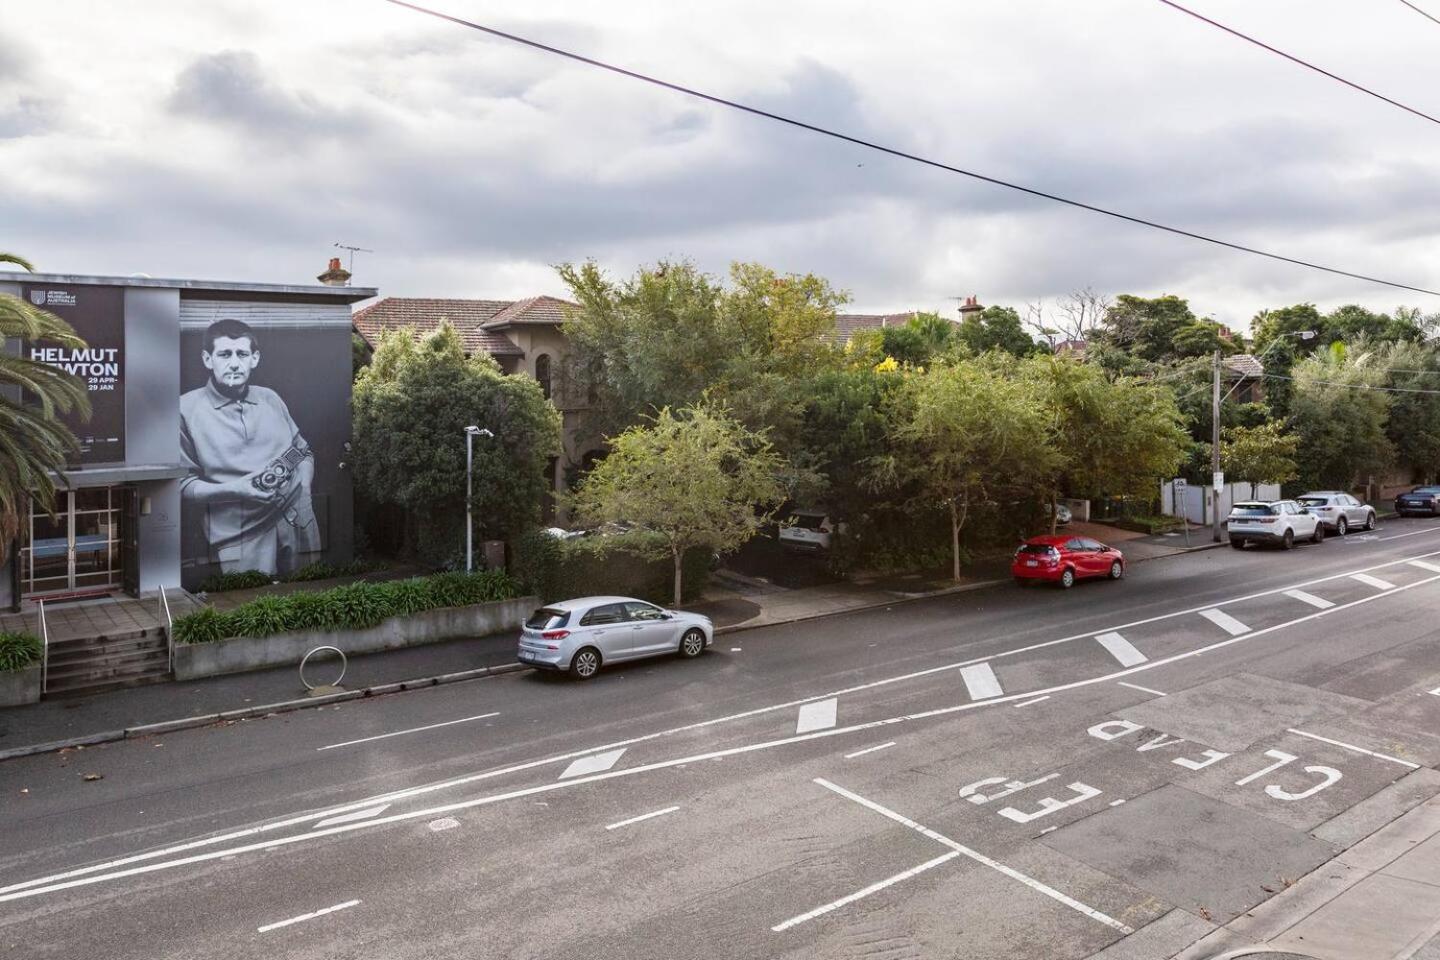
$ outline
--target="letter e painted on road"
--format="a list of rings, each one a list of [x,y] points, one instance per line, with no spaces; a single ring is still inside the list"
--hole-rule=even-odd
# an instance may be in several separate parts
[[[1205,759],[1197,760],[1181,757],[1171,759],[1173,763],[1194,771],[1197,771],[1215,763],[1230,756],[1231,754],[1210,749],[1206,749],[1201,756]]]
[[[1020,823],[1027,823],[1060,810],[1100,795],[1101,790],[1079,782],[1073,782],[1066,786],[1077,795],[1072,798],[1062,801],[1047,796],[1038,801],[1039,809],[1028,813],[1012,807],[1007,807],[997,811],[999,815]]]

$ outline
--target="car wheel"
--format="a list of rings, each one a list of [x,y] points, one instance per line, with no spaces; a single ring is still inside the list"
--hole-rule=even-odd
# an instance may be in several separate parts
[[[1243,540],[1232,539],[1228,541],[1232,548],[1238,550],[1243,550],[1245,545]]]
[[[1123,574],[1123,564],[1118,560],[1112,562],[1109,571],[1109,578],[1113,580],[1118,580],[1122,578]]]
[[[697,628],[691,628],[684,633],[680,641],[679,654],[685,658],[694,658],[700,656],[705,651],[705,637],[703,631]]]
[[[1317,544],[1323,542],[1325,535],[1325,528],[1323,523],[1317,523],[1313,534],[1310,539],[1312,543]]]
[[[1294,538],[1292,530],[1287,529],[1282,536],[1281,544],[1281,549],[1286,550],[1292,549],[1294,544]]]
[[[1343,537],[1347,535],[1348,529],[1348,519],[1342,516],[1337,520],[1336,529],[1337,535]]]
[[[1059,582],[1062,589],[1069,589],[1075,584],[1076,578],[1074,570],[1070,568],[1066,568],[1063,572]]]
[[[1367,514],[1366,521],[1363,528],[1367,531],[1373,531],[1376,526],[1376,514],[1372,511]]]
[[[569,670],[570,674],[577,680],[589,680],[600,670],[601,658],[599,651],[592,647],[584,647],[576,652],[572,658]]]

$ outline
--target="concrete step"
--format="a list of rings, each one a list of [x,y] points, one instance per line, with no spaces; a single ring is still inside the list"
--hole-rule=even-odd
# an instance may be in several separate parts
[[[82,685],[63,685],[46,690],[46,699],[60,699],[87,696],[120,689],[169,681],[172,677],[168,672],[123,675],[89,681]]]
[[[165,637],[161,636],[144,636],[130,639],[80,645],[52,646],[49,655],[49,663],[52,669],[64,666],[103,661],[111,657],[150,652],[165,652],[167,648]]]
[[[99,634],[58,638],[52,632],[49,647],[52,654],[112,643],[140,640],[158,637],[164,640],[164,629],[154,628],[118,631],[105,634]]]
[[[168,651],[162,648],[158,650],[145,649],[111,654],[107,656],[59,663],[51,661],[47,669],[47,684],[53,685],[58,679],[82,678],[88,676],[102,677],[110,675],[116,670],[126,670],[152,667],[158,663],[162,671],[168,668]]]

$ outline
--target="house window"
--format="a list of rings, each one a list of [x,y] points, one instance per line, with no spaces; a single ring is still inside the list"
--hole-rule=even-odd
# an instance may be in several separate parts
[[[541,354],[535,359],[535,377],[541,387],[544,397],[548,399],[551,397],[551,363],[549,355]]]

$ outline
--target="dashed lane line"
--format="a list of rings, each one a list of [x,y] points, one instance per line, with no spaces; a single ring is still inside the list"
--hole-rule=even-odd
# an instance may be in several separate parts
[[[800,707],[797,718],[796,733],[801,734],[817,730],[829,729],[835,726],[837,722],[838,699],[830,698],[825,700],[804,704]]]
[[[870,747],[845,755],[844,759],[849,760],[888,748],[896,745],[896,741],[891,741]]]
[[[485,714],[437,723],[419,727],[333,744],[315,748],[318,752],[385,739],[412,733],[420,732],[499,716],[498,711]]]
[[[1238,636],[1251,632],[1251,628],[1237,619],[1222,611],[1213,608],[1199,611],[1199,615],[1220,627],[1233,636]]]
[[[313,919],[340,911],[359,905],[361,901],[356,899],[274,923],[258,927],[256,932],[264,933]]]
[[[1287,590],[1284,595],[1319,609],[1326,609],[1335,605],[1333,602],[1304,591],[1296,589],[1297,590]],[[1436,572],[1440,572],[1440,568],[1437,568]]]
[[[1355,573],[1349,578],[1380,590],[1394,590],[1395,584],[1377,577],[1372,576],[1364,573]]]
[[[1409,562],[1409,565],[1435,573],[1440,573],[1440,565],[1421,560],[1414,560]]]
[[[963,667],[960,672],[968,693],[973,702],[1003,696],[1003,689],[991,666],[987,662]]]
[[[1096,636],[1096,641],[1102,646],[1124,667],[1129,667],[1145,662],[1148,658],[1136,648],[1118,632],[1110,632]]]
[[[1163,692],[1124,681],[1118,681],[1118,685],[1157,696],[1163,697],[1168,695]]]
[[[669,807],[626,819],[618,822],[607,825],[605,829],[610,831],[675,812],[679,810],[681,806],[675,805]]]
[[[1042,695],[1013,705],[1016,707],[1024,707],[1050,699],[1050,695]]]
[[[0,887],[0,903],[18,891],[82,877],[120,867],[313,823],[316,819],[363,809],[378,803],[410,798],[570,760],[602,752],[795,707],[813,701],[860,692],[941,673],[972,664],[996,660],[1095,636],[1093,631],[1041,642],[956,663],[949,663],[817,695],[688,724],[614,742],[366,798],[340,806],[202,838],[44,877]],[[1281,587],[1129,622],[1116,626],[1121,630],[1189,615],[1206,609],[1281,594],[1288,590],[1343,579],[1354,574],[1339,573],[1296,584],[1292,588]],[[1412,557],[1396,559],[1362,568],[1361,572],[1383,569],[1440,555],[1438,550]],[[1170,662],[1172,657],[1099,679],[1106,680]],[[1406,536],[1440,532],[1440,525],[1430,529],[1399,535]],[[1427,584],[1435,577],[1399,589]],[[1264,634],[1275,628],[1266,628],[1248,636]],[[1213,649],[1214,645],[1183,656]],[[1039,702],[1040,696],[1026,702]],[[1349,605],[1330,609],[1347,609]]]
[[[1084,679],[1036,691],[987,700],[971,702],[770,741],[755,743],[533,786],[374,819],[270,839],[156,863],[112,869],[137,858],[126,858],[0,889],[0,902],[4,902],[263,850],[271,850],[317,838],[416,819],[423,819],[586,784],[791,745],[797,743],[951,715],[999,703],[1006,703],[1039,694],[1051,694],[1107,682],[1194,657],[1373,602],[1440,581],[1439,575],[1383,593],[1377,593],[1289,621],[1106,675]],[[153,851],[148,857],[162,855],[167,851]],[[300,822],[312,822],[313,816]]]

